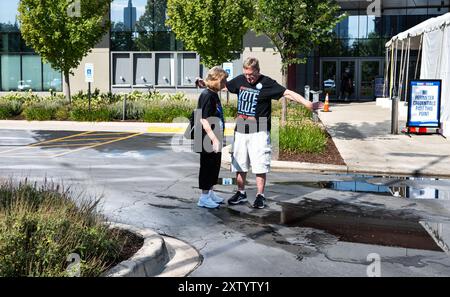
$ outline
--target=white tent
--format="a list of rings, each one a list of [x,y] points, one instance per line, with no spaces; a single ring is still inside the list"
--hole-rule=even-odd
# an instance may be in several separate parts
[[[441,16],[429,19],[393,37],[390,41],[386,43],[387,52],[386,57],[386,84],[388,76],[390,84],[389,96],[401,95],[405,86],[407,95],[408,81],[404,78],[409,78],[409,59],[411,50],[419,50],[419,56],[415,71],[414,77],[417,78],[419,62],[420,60],[420,79],[442,79],[441,114],[441,122],[443,126],[443,132],[445,136],[450,136],[450,12]],[[401,68],[397,70],[397,58],[400,62],[399,66]]]

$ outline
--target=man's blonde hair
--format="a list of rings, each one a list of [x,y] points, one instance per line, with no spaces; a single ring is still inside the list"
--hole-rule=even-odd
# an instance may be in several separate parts
[[[260,72],[260,68],[259,61],[257,58],[251,57],[249,57],[244,61],[243,66],[245,68],[251,68]]]
[[[215,66],[208,71],[207,76],[205,80],[206,87],[216,92],[219,92],[222,88],[221,89],[221,84],[222,80],[228,78],[228,73],[222,68],[223,67]]]

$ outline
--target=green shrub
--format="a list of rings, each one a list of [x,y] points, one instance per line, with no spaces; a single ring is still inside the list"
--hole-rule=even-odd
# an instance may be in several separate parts
[[[70,110],[68,106],[62,106],[58,108],[55,113],[55,119],[59,121],[64,121],[69,119],[70,115]]]
[[[113,113],[112,113],[110,108],[106,107],[101,107],[91,108],[91,109],[90,113],[88,108],[84,108],[76,107],[70,111],[70,114],[69,119],[75,121],[82,121],[101,122],[105,122],[113,120]]]
[[[312,112],[305,107],[301,104],[294,102],[290,102],[288,103],[287,112],[287,121],[296,121],[306,119],[311,119],[312,117]],[[273,116],[276,117],[281,118],[281,112],[282,108],[281,99],[279,102],[275,102],[273,105]]]
[[[80,276],[98,276],[104,271],[109,268],[121,252],[124,242],[117,240],[117,235],[103,223],[103,218],[97,214],[95,210],[99,201],[71,201],[68,191],[64,191],[53,185],[45,184],[40,187],[26,183],[15,186],[10,182],[0,184],[0,277],[33,277],[37,276],[54,277],[68,276],[67,267],[71,263],[67,261],[68,256],[74,253],[78,254],[81,259]]]
[[[227,105],[225,104],[223,104],[224,117],[227,118],[235,118],[237,115],[237,104],[235,103],[231,103]]]
[[[15,99],[10,100],[0,99],[0,119],[7,119],[12,118],[21,114],[22,112],[22,101]]]
[[[185,118],[189,118],[195,106],[188,104],[153,104],[146,106],[146,109],[144,110],[143,119],[146,122],[172,122],[176,118],[184,117]]]
[[[56,119],[56,115],[58,110],[68,105],[68,103],[65,98],[59,97],[53,96],[55,97],[41,97],[38,99],[36,98],[31,101],[26,101],[23,105],[24,108],[22,113],[26,120],[31,121],[35,120],[38,121],[52,120]]]
[[[52,106],[48,106],[45,104],[35,104],[26,107],[23,112],[23,114],[26,120],[31,121],[46,121],[55,119],[56,115],[57,108]]]
[[[285,127],[280,127],[279,142],[280,150],[295,153],[323,153],[325,150],[327,142],[327,134],[322,128],[310,121],[305,120],[301,122],[289,122]]]

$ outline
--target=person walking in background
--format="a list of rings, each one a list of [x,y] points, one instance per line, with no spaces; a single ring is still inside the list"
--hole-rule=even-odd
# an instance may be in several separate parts
[[[213,67],[208,73],[205,82],[206,88],[200,95],[197,109],[201,111],[202,141],[202,150],[200,154],[199,188],[203,191],[198,201],[198,206],[208,208],[216,208],[225,200],[214,193],[214,185],[217,184],[220,170],[224,129],[225,125],[223,111],[218,92],[225,87],[226,81],[228,74],[220,67]]]
[[[346,67],[344,73],[342,74],[341,85],[341,100],[348,101],[348,100],[351,96],[353,93],[353,75],[350,70],[350,68]]]

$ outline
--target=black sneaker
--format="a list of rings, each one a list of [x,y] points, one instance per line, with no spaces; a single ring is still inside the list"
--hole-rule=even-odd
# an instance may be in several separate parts
[[[247,197],[246,193],[244,194],[243,194],[239,191],[238,191],[228,200],[228,204],[232,205],[236,205],[242,203],[247,202]]]
[[[265,208],[265,197],[261,195],[257,195],[256,199],[253,205],[253,209],[254,208],[262,209]]]

